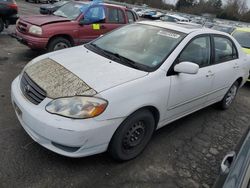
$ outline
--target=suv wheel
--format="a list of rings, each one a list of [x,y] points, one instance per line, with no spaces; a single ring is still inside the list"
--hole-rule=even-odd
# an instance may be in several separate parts
[[[48,49],[49,52],[55,51],[71,47],[72,46],[70,42],[70,41],[65,38],[61,37],[56,37],[58,38],[53,39],[49,42]]]
[[[3,31],[4,27],[4,22],[2,18],[0,18],[0,33]]]
[[[120,161],[124,161],[132,159],[138,156],[144,149],[149,142],[154,132],[155,128],[155,121],[153,116],[151,112],[147,110],[142,110],[136,112],[127,118],[118,128],[113,136],[109,145],[108,151],[111,156],[116,160]]]
[[[223,99],[218,104],[220,108],[224,110],[229,108],[232,103],[234,100],[236,96],[239,86],[239,84],[237,80],[236,82],[233,83],[235,84],[233,84],[225,95]]]

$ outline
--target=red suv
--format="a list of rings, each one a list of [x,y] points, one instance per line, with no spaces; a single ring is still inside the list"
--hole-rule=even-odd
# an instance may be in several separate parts
[[[23,16],[17,21],[16,28],[16,33],[15,37],[22,43],[33,49],[46,49],[48,52],[58,50],[65,48],[86,43],[104,34],[125,24],[135,22],[138,18],[134,12],[124,7],[111,4],[73,1],[66,4],[50,15]]]

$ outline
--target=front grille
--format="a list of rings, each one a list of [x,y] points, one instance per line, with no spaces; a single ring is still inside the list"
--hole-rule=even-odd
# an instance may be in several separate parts
[[[27,24],[23,23],[20,21],[19,21],[17,25],[17,27],[18,31],[22,32],[26,32],[27,30]]]
[[[44,100],[46,96],[46,92],[41,88],[29,77],[27,73],[24,72],[23,76],[22,76],[20,85],[21,89],[21,90],[27,99],[34,104],[38,105],[40,103]]]

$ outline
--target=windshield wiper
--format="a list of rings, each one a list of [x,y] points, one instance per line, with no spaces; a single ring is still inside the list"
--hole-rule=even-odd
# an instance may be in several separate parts
[[[109,53],[105,50],[104,50],[97,45],[92,43],[86,45],[91,45],[92,46],[100,52],[106,56],[113,60],[115,58],[111,58],[114,57],[109,54],[111,53]]]
[[[97,49],[112,60],[118,60],[124,64],[126,64],[133,68],[141,70],[140,66],[137,65],[137,63],[127,58],[120,55],[121,54],[111,52],[103,49],[98,46],[98,45],[91,43],[89,44]]]
[[[129,65],[129,66],[137,69],[141,69],[140,68],[137,64],[137,63],[132,60],[120,55],[121,54],[109,52],[110,53],[116,57],[117,58],[124,63]]]

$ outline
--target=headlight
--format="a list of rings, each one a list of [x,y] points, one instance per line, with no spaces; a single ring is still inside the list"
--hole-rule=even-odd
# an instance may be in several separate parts
[[[34,25],[33,25],[29,28],[29,33],[30,33],[38,35],[42,35],[42,28]]]
[[[81,96],[77,96],[73,97],[68,97],[56,99],[47,104],[46,109],[49,113],[55,114],[71,118],[79,119],[83,119],[90,118],[100,115],[106,108],[108,104],[106,100],[98,98],[93,97]]]

